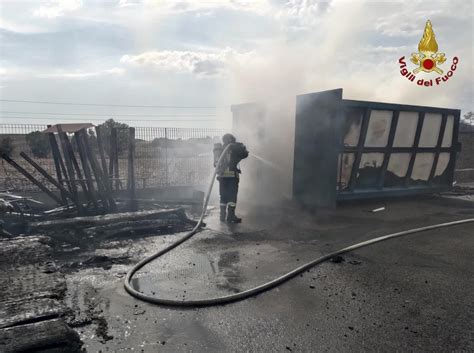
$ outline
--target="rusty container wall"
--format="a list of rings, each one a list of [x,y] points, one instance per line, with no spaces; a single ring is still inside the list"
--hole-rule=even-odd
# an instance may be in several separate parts
[[[334,207],[336,203],[337,159],[338,152],[337,147],[337,133],[340,119],[339,117],[342,99],[342,89],[306,94],[297,96],[296,106],[294,156],[293,181],[293,198],[300,203],[308,207]]]
[[[232,130],[238,141],[243,142],[251,153],[249,157],[241,162],[242,172],[239,189],[239,199],[262,205],[275,204],[292,198],[293,156],[295,113],[295,100],[293,96],[292,98],[269,103],[249,103],[232,106],[233,120]]]
[[[343,100],[340,128],[338,132],[339,137],[337,183],[337,200],[368,198],[382,196],[435,192],[448,189],[452,187],[456,155],[460,148],[458,136],[460,110],[349,100]]]

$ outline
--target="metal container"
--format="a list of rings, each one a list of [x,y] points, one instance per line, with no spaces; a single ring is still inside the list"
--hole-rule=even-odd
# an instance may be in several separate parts
[[[456,157],[456,153],[460,151],[458,136],[460,110],[386,103],[342,99],[342,89],[297,95],[294,110],[294,118],[288,115],[287,119],[294,121],[294,140],[285,147],[293,151],[293,162],[291,170],[292,199],[310,207],[334,207],[338,201],[368,198],[438,192],[452,187]],[[238,106],[233,106],[234,122],[238,134],[238,127],[243,125],[243,121],[250,121],[255,118],[248,114],[250,105],[246,104],[245,114]],[[272,129],[271,119],[259,119],[259,134],[262,136]],[[265,106],[258,104],[259,116],[265,115]],[[265,140],[260,150],[272,150]],[[272,178],[268,175],[259,175],[264,178]]]

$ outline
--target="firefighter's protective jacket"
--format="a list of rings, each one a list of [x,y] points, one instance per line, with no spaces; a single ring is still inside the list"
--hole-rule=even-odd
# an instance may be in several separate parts
[[[228,177],[235,178],[239,178],[239,175],[241,172],[238,166],[239,162],[243,159],[247,158],[249,154],[244,144],[236,142],[232,144],[229,151],[222,162],[218,167],[217,163],[225,147],[220,143],[214,144],[214,167],[217,167],[217,174],[218,178]]]

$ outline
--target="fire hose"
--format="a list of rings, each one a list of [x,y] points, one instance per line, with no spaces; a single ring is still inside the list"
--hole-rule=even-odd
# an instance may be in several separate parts
[[[135,273],[149,263],[165,254],[191,238],[199,231],[202,226],[213,185],[216,177],[218,166],[222,163],[224,156],[229,152],[230,144],[223,151],[217,163],[217,166],[214,171],[210,185],[204,199],[202,212],[198,221],[192,230],[180,239],[161,250],[137,263],[127,274],[125,279],[124,286],[125,290],[131,295],[136,298],[150,303],[168,306],[183,307],[191,307],[221,305],[246,299],[276,287],[317,265],[340,255],[380,242],[396,238],[426,231],[474,222],[474,218],[465,219],[420,227],[393,233],[363,241],[343,248],[308,262],[277,278],[253,288],[238,293],[212,298],[208,298],[192,300],[177,300],[167,299],[146,295],[138,291],[132,287],[131,281]]]

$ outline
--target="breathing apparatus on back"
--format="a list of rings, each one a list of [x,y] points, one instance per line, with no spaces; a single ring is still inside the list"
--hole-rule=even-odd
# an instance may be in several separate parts
[[[241,160],[247,158],[249,154],[244,144],[236,141],[236,138],[231,134],[225,134],[222,139],[223,143],[215,143],[213,151],[214,157],[214,165],[217,169],[217,173],[218,177],[228,176],[232,176],[237,177],[241,172],[238,166]],[[229,144],[230,146],[227,154],[220,165],[216,164],[224,150]]]

